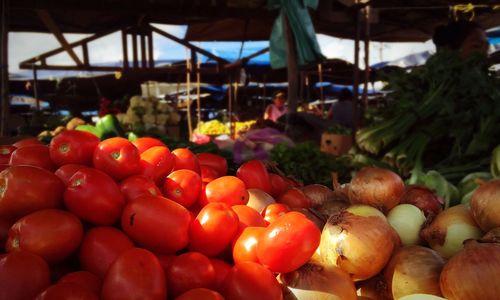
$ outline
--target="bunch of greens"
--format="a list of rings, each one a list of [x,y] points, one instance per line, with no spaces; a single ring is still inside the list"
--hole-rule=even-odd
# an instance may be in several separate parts
[[[330,126],[326,129],[327,134],[328,133],[340,135],[351,135],[351,129],[346,127],[339,124],[334,124]]]

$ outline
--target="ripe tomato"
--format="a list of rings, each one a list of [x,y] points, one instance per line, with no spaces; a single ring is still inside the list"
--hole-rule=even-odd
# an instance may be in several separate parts
[[[203,183],[207,183],[210,182],[219,177],[217,172],[212,168],[208,166],[202,165],[200,165],[201,177]]]
[[[160,196],[162,195],[160,190],[153,181],[141,175],[136,175],[129,177],[124,180],[120,183],[120,189],[125,198],[127,202],[140,196],[145,195]]]
[[[265,227],[245,227],[241,233],[233,242],[233,259],[235,264],[241,263],[245,261],[250,261],[254,262],[259,263],[257,256],[257,246],[260,235],[262,235],[265,230]]]
[[[184,169],[174,171],[168,175],[163,186],[163,194],[168,198],[182,205],[187,208],[193,205],[197,201],[200,194],[201,190],[202,183],[201,178],[197,173],[191,170]]]
[[[18,141],[13,144],[14,147],[19,148],[35,145],[43,145],[42,142],[37,139],[37,138],[32,137],[30,138],[25,138]]]
[[[8,239],[6,243],[6,250],[9,252],[21,250],[25,250],[36,254],[42,257],[49,263],[54,263],[62,261],[74,252],[78,248],[83,236],[83,227],[79,219],[71,213],[61,210],[51,209],[47,209],[31,213],[17,221],[10,229],[8,235]]]
[[[49,151],[49,147],[44,145],[33,145],[31,146],[27,146],[20,148],[16,149],[12,154],[10,158],[9,164],[12,166],[21,165],[25,165],[39,167],[51,171],[55,171],[56,167],[52,161],[50,155]]]
[[[58,280],[57,283],[72,283],[80,286],[90,291],[96,295],[100,295],[102,280],[98,276],[93,273],[86,271],[75,271],[77,272],[72,272],[65,275]]]
[[[165,274],[167,274],[167,271],[173,259],[174,257],[175,259],[176,255],[169,255],[155,254]],[[168,277],[167,280],[168,282]]]
[[[50,284],[50,271],[46,262],[39,256],[23,250],[10,253],[0,259],[0,281],[1,285],[0,292],[0,299],[11,300],[9,299],[29,300],[33,299]]]
[[[73,283],[57,283],[50,286],[37,296],[34,300],[99,300],[98,296],[91,291],[77,284]]]
[[[215,291],[220,291],[224,280],[227,274],[231,268],[232,267],[230,264],[223,260],[215,258],[210,258],[211,263],[214,268],[216,276],[215,277],[214,284],[213,286]]]
[[[163,142],[155,138],[149,137],[142,137],[131,142],[135,145],[139,152],[141,154],[147,150],[153,147],[158,146],[166,146]]]
[[[0,164],[0,172],[10,167],[10,165],[6,164]]]
[[[175,159],[173,155],[167,147],[163,146],[155,146],[150,148],[143,152],[140,156],[141,160],[140,173],[141,174],[157,183],[161,183],[164,178],[170,173],[175,163]]]
[[[14,223],[4,218],[0,218],[0,246],[4,246],[8,236],[8,232],[13,224]],[[2,247],[0,247],[0,253],[4,252],[3,251]]]
[[[171,200],[157,196],[142,196],[127,204],[122,214],[121,223],[122,227],[126,234],[135,241],[154,252],[160,254],[171,254],[182,249],[187,246],[189,238],[189,226],[191,221],[191,217],[189,211],[179,204]]]
[[[280,285],[273,274],[267,269],[261,265],[253,262],[243,262],[232,267],[232,269],[228,272],[223,285],[223,295],[225,300],[251,300],[255,299],[264,300],[283,300],[282,290]]]
[[[203,254],[196,252],[187,252],[173,258],[169,267],[166,273],[169,295],[176,296],[195,288],[210,288],[213,286],[215,279],[215,271],[209,259]]]
[[[155,255],[146,249],[137,248],[133,248],[124,252],[114,261],[106,275],[103,283],[101,295],[102,300],[118,299],[123,300],[141,299],[156,300],[165,300],[167,296],[166,282],[165,275]]]
[[[243,181],[238,178],[234,176],[224,176],[216,179],[210,182],[206,185],[205,192],[206,197],[208,202],[222,202],[227,204],[231,206],[236,205],[245,205],[248,203],[249,195],[247,191],[246,187]]]
[[[224,300],[224,298],[217,292],[209,289],[203,288],[196,288],[188,291],[179,296],[179,297],[175,298],[175,300],[202,300],[200,299],[207,300]]]
[[[199,162],[197,157],[193,152],[186,148],[178,148],[174,150],[173,149],[172,153],[175,157],[175,161],[174,168],[173,170],[188,169],[194,171],[199,174],[201,173],[200,168]]]
[[[96,169],[90,168],[84,168],[75,173],[71,178],[64,194],[64,202],[67,209],[83,220],[95,225],[110,225],[115,223],[120,217],[125,200],[118,186],[113,179],[106,174]]]
[[[11,155],[17,148],[11,145],[0,145],[0,164],[5,164],[5,165],[9,164],[10,159]]]
[[[86,233],[81,244],[79,254],[79,260],[81,268],[103,278],[111,265],[118,256],[125,251],[134,247],[132,241],[121,231],[113,227],[94,227]]]
[[[237,233],[239,222],[236,214],[227,204],[218,202],[216,203],[210,203],[203,207],[198,215],[191,225],[189,239],[189,249],[192,251],[196,251],[204,254],[210,257],[215,256],[223,251],[231,242]]]
[[[0,172],[0,206],[0,217],[13,222],[30,213],[39,210],[47,208],[56,208],[62,206],[62,197],[65,188],[63,182],[54,174],[46,170],[37,167],[27,166],[14,166]]]
[[[273,272],[290,272],[296,270],[310,259],[319,245],[321,233],[317,226],[304,215],[297,212],[289,212],[279,218],[269,225],[259,238],[257,249],[257,255],[260,263]]]
[[[118,137],[113,137],[100,142],[94,152],[93,157],[93,161],[94,167],[106,173],[115,179],[118,180],[137,174],[140,170],[140,155],[136,147],[126,139]]]
[[[239,228],[238,232],[242,232],[244,228],[251,226],[256,227],[266,227],[267,224],[261,214],[260,214],[254,209],[248,206],[244,205],[236,205],[232,207],[233,211],[237,214],[239,221]]]
[[[244,182],[247,189],[252,188],[256,188],[260,189],[269,194],[273,193],[272,192],[271,180],[270,179],[269,174],[265,166],[261,161],[257,160],[251,160],[246,162],[239,167],[235,175]]]
[[[272,190],[270,195],[274,198],[278,198],[284,193],[285,193],[288,188],[288,184],[282,176],[273,173],[269,173],[269,175],[271,183]]]
[[[49,148],[50,156],[55,165],[60,166],[67,164],[79,164],[91,166],[94,151],[100,141],[98,137],[89,132],[77,130],[66,130],[57,135],[51,140]]]
[[[306,196],[300,189],[296,188],[290,188],[283,194],[277,199],[277,202],[284,204],[285,204],[292,209],[295,208],[309,208],[313,205],[311,199]]]
[[[201,153],[196,155],[201,166],[205,166],[209,167],[213,169],[217,172],[218,176],[217,177],[225,176],[227,174],[228,168],[227,160],[223,157],[219,155],[210,153]]]
[[[276,219],[287,213],[291,211],[291,210],[286,204],[278,203],[272,203],[267,206],[262,212],[265,221],[269,224],[273,223]]]
[[[58,168],[54,173],[57,176],[61,179],[66,186],[67,186],[68,183],[71,177],[78,171],[83,168],[87,168],[87,166],[78,164],[67,164]]]

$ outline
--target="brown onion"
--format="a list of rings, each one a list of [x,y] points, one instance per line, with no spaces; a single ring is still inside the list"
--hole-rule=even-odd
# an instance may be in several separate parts
[[[496,227],[487,232],[487,233],[479,240],[483,242],[500,243],[500,227]]]
[[[301,299],[318,300],[323,299],[356,300],[357,298],[354,283],[346,272],[334,266],[322,266],[313,262],[309,262],[293,272],[280,274],[280,280],[290,289],[297,299]]]
[[[429,294],[438,296],[442,296],[440,289],[439,282],[440,273],[445,263],[444,259],[436,252],[432,249],[420,246],[409,246],[400,249],[395,253],[387,265],[384,274],[388,290],[388,295],[393,297],[390,299],[398,299],[404,296],[414,294]]]
[[[437,296],[433,295],[423,294],[411,294],[413,295],[408,295],[399,299],[400,300],[447,300],[447,299]]]
[[[389,170],[380,168],[370,167],[365,167],[358,172],[352,179],[350,183],[349,198],[353,204],[365,204],[373,206],[385,213],[395,206],[400,203],[400,200],[405,191],[405,186],[403,181],[399,175]]]
[[[365,299],[380,300],[387,300],[386,293],[387,295],[387,286],[383,277],[381,274],[379,274],[369,279],[361,282],[356,283],[358,299],[363,296]]]
[[[458,205],[449,208],[440,213],[434,220],[434,221],[421,231],[421,235],[429,244],[431,248],[438,252],[443,257],[448,258],[453,256],[463,248],[463,242],[468,239],[477,239],[481,237],[482,233],[472,217],[468,208],[463,205]]]
[[[304,194],[311,200],[312,204],[311,208],[317,208],[322,207],[325,203],[330,201],[334,201],[334,192],[329,188],[323,185],[319,184],[312,184],[305,186],[301,189]]]
[[[477,190],[473,193],[470,206],[473,217],[483,231],[487,231],[496,227],[500,227],[500,180],[494,180],[485,183],[478,187]]]
[[[475,300],[500,299],[500,244],[492,243],[480,243],[473,240],[465,241],[464,249],[451,258],[445,265],[441,273],[440,280],[440,284],[441,290],[445,298],[449,300]]]
[[[267,193],[259,189],[251,188],[249,189],[247,189],[247,190],[249,194],[249,200],[247,204],[246,205],[255,209],[257,212],[261,213],[269,204],[276,203],[275,199]]]
[[[348,209],[329,218],[323,230],[320,245],[320,255],[321,263],[330,266],[337,266],[349,273],[354,280],[365,280],[379,273],[388,261],[394,249],[397,245],[396,239],[397,235],[380,212],[365,216],[355,214]]]
[[[421,209],[426,217],[434,217],[442,211],[442,206],[444,203],[443,199],[436,194],[431,190],[425,186],[414,185],[410,186],[407,186],[404,194],[401,199],[401,203],[406,204],[411,204],[416,206]]]

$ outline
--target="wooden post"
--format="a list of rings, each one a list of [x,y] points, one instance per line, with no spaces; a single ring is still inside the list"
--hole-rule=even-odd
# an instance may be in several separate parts
[[[323,78],[322,63],[318,64],[318,72],[320,87],[320,107],[322,115],[323,115],[324,111],[324,93],[323,82]]]
[[[40,101],[38,95],[37,80],[38,82],[37,75],[37,68],[36,64],[33,64],[33,88],[34,96],[36,103],[36,109],[39,110],[40,110]]]
[[[123,67],[124,69],[128,69],[129,68],[128,57],[128,47],[127,32],[124,30],[121,31],[122,37],[122,41],[123,59]]]
[[[186,48],[187,57],[186,60],[186,82],[187,108],[187,117],[188,125],[189,137],[189,141],[192,141],[192,136],[193,130],[192,126],[191,113],[191,98],[190,100],[191,92],[190,94],[191,86],[191,80],[190,76],[191,70],[191,62],[189,50]]]
[[[149,68],[153,68],[155,67],[154,60],[154,49],[153,36],[152,32],[148,27],[148,36],[147,34],[148,42],[148,60],[149,64],[148,66]]]
[[[290,27],[288,19],[286,12],[282,10],[283,20],[283,25],[286,38],[287,48],[287,66],[288,88],[288,112],[297,112],[298,94],[298,78],[297,56],[295,47],[295,43],[293,33]]]
[[[8,86],[9,82],[8,67],[8,23],[9,15],[8,11],[9,7],[9,0],[0,0],[0,39],[1,43],[0,50],[0,85],[1,109],[0,136],[5,136],[9,133],[8,126],[8,121],[10,104]]]
[[[370,6],[366,6],[364,10],[365,32],[365,43],[364,47],[365,53],[365,67],[364,78],[363,101],[360,107],[360,126],[363,126],[364,114],[365,110],[368,105],[368,85],[370,78]]]
[[[229,122],[230,134],[231,138],[233,136],[232,123],[232,104],[233,100],[232,87],[232,76],[230,73],[229,77],[228,90],[228,118]]]
[[[131,34],[132,38],[133,54],[133,68],[136,69],[139,67],[138,60],[138,47],[137,38],[137,34],[138,33],[134,32]]]
[[[141,60],[142,62],[141,67],[143,68],[147,68],[148,66],[147,59],[146,42],[146,38],[144,34],[141,29],[140,35],[139,33],[140,38],[141,50]]]
[[[355,34],[354,55],[354,63],[353,86],[353,97],[352,101],[353,109],[353,116],[352,133],[354,137],[356,131],[359,126],[359,111],[358,107],[359,95],[359,71],[358,73],[359,67],[359,61],[360,39],[360,8],[356,8],[355,28],[356,36]]]
[[[197,61],[196,73],[197,87],[197,121],[199,125],[201,122],[201,76],[200,71],[201,63],[199,58]]]

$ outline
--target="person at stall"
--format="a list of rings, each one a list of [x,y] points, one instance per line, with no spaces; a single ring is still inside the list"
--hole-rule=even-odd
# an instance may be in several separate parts
[[[280,91],[279,91],[273,94],[272,102],[274,103],[268,105],[265,110],[264,113],[264,117],[263,115],[264,120],[270,120],[276,123],[279,118],[287,113],[287,107],[285,106],[286,100],[284,92]]]
[[[348,128],[351,128],[353,123],[353,112],[352,97],[352,93],[348,88],[343,88],[340,92],[338,96],[338,101],[332,104],[329,109],[327,115],[327,119],[332,121],[332,123],[341,125]]]
[[[452,21],[446,25],[438,26],[435,30],[432,40],[435,45],[438,52],[444,49],[460,51],[462,57],[467,57],[474,53],[482,54],[486,56],[488,53],[489,45],[486,33],[477,23],[469,21],[459,20],[461,21]]]

